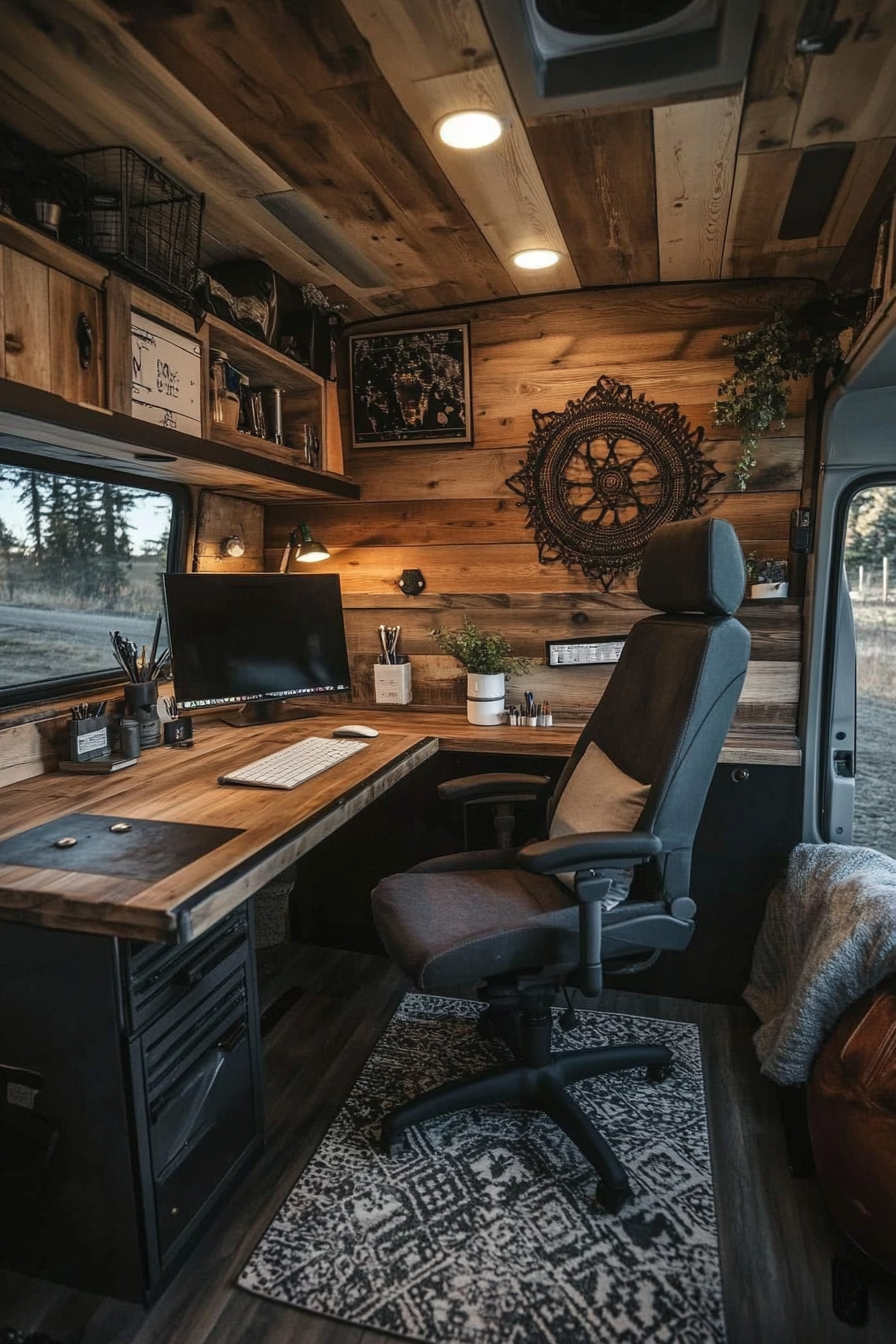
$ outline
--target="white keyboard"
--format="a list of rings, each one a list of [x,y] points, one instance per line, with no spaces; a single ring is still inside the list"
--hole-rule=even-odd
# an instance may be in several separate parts
[[[310,737],[218,777],[219,784],[234,784],[288,790],[326,770],[367,747],[367,743],[348,740]]]

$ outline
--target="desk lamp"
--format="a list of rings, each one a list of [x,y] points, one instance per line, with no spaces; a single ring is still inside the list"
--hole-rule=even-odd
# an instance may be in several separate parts
[[[306,523],[301,523],[298,528],[292,531],[282,557],[280,568],[281,573],[287,573],[290,555],[294,551],[294,560],[306,563],[312,563],[330,558],[330,554],[325,545],[312,539],[309,527]]]

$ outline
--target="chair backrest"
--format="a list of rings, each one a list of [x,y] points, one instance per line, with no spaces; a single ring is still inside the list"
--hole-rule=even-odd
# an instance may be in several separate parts
[[[637,784],[650,786],[642,810],[631,828],[651,831],[662,840],[663,850],[647,882],[662,886],[667,900],[688,895],[691,849],[711,779],[743,685],[749,660],[750,636],[733,614],[745,593],[745,569],[742,551],[732,526],[724,520],[702,518],[667,525],[657,530],[646,549],[638,581],[638,592],[645,604],[660,611],[634,625],[607,686],[559,780],[551,806],[551,815],[592,743],[612,764],[605,773],[615,778],[614,766],[634,789]],[[593,797],[593,830],[620,828],[601,824],[601,816],[613,811],[613,799]]]

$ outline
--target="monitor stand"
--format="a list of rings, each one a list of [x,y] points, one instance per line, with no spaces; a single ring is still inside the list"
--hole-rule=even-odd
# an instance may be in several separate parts
[[[274,724],[320,716],[320,711],[303,707],[284,701],[273,701],[256,701],[248,702],[239,710],[220,716],[222,722],[237,728],[262,726],[268,724]]]

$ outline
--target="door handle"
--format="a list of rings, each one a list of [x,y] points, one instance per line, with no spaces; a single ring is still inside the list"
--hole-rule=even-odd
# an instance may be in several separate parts
[[[833,753],[833,771],[835,775],[841,778],[854,778],[855,774],[854,761],[854,755],[852,751],[848,750],[835,750]]]
[[[88,370],[92,358],[94,342],[93,328],[86,313],[82,311],[79,313],[76,325],[76,341],[78,349],[80,367],[84,370]]]

